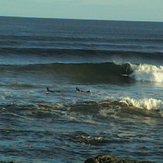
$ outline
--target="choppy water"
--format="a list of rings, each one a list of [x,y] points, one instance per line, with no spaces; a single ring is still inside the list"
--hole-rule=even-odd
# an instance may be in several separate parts
[[[146,160],[161,163],[163,159],[163,77],[163,23],[128,22],[106,21],[61,20],[51,19],[6,18],[1,17],[0,20],[0,92],[0,160],[7,161],[35,162],[80,163],[84,162],[87,158],[102,154],[110,154],[119,157],[124,157],[135,160]],[[91,92],[77,92],[76,87],[82,90]],[[47,87],[53,91],[48,92]]]

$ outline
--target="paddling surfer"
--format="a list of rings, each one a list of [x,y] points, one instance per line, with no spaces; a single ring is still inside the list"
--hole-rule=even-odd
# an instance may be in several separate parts
[[[53,92],[55,91],[51,90],[47,87],[47,92]]]
[[[81,90],[77,87],[76,86],[76,91],[77,93],[81,92],[90,93],[90,90],[86,90],[85,92],[85,90]]]
[[[77,87],[76,86],[76,91],[77,93],[81,92],[90,93],[90,90],[86,90],[85,92],[85,90],[81,90]],[[51,92],[52,93],[57,92],[61,92],[63,91],[58,91],[50,90],[47,86],[47,92]]]
[[[57,92],[62,92],[58,90],[53,91],[55,90],[50,90],[47,86],[47,92],[52,92],[50,93]]]

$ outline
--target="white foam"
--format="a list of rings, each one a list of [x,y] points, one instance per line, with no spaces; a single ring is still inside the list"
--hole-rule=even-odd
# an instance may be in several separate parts
[[[143,81],[158,82],[163,82],[163,66],[158,66],[145,64],[135,65],[131,64],[131,67],[133,70],[134,71],[130,76],[136,80]]]
[[[129,106],[137,107],[138,108],[142,108],[142,109],[144,108],[150,110],[156,109],[160,109],[163,108],[163,101],[152,98],[136,99],[131,98],[127,97],[122,99],[121,98],[120,102],[124,103]]]

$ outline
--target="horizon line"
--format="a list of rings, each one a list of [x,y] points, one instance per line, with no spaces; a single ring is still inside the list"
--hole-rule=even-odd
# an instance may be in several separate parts
[[[117,21],[121,22],[119,21],[124,22],[137,22],[152,23],[163,23],[163,21],[154,21],[150,20],[152,21],[146,20],[127,20],[123,19],[125,20],[117,19],[118,20],[114,19],[109,19],[111,20],[105,19],[95,19],[91,18],[93,19],[89,18],[58,18],[46,17],[42,17],[28,16],[0,16],[0,18],[4,17],[5,18],[20,18],[35,19],[53,19],[68,20],[76,20],[91,21]]]

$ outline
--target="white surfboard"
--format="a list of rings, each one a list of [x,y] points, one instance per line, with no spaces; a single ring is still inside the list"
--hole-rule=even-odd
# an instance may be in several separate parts
[[[121,74],[121,76],[129,77],[129,74]]]

